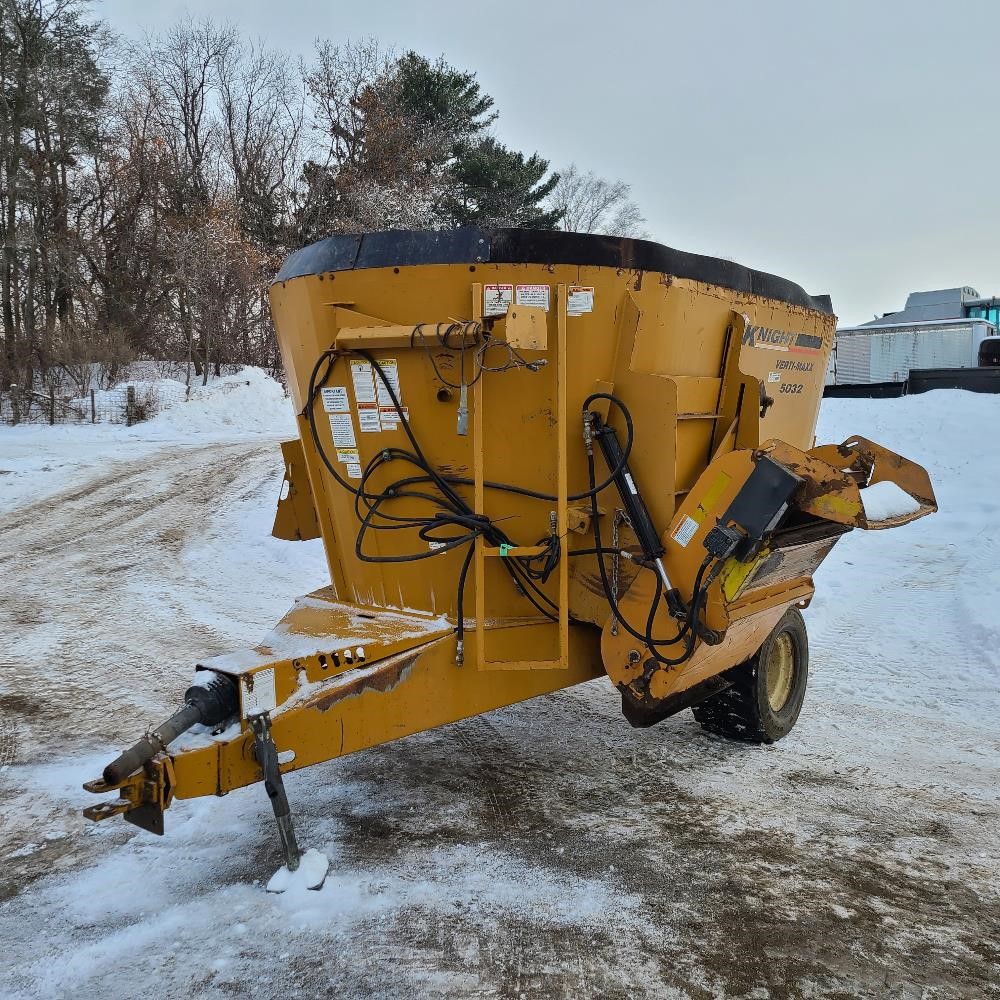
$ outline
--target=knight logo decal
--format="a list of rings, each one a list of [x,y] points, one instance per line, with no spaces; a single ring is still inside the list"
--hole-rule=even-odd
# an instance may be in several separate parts
[[[742,344],[749,347],[792,352],[814,354],[823,348],[823,337],[809,334],[790,332],[747,324],[742,337]]]

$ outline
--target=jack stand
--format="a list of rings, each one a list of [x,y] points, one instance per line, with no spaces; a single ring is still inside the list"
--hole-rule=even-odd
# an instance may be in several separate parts
[[[264,712],[254,716],[249,720],[255,736],[254,753],[263,773],[265,789],[271,802],[286,863],[268,882],[267,891],[280,893],[293,886],[298,886],[316,890],[321,889],[328,870],[328,858],[314,849],[301,853],[296,841],[291,814],[279,765],[277,750],[271,735],[271,723],[269,713]]]

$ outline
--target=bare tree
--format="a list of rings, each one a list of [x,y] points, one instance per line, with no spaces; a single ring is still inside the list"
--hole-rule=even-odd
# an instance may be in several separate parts
[[[71,225],[72,201],[80,176],[80,164],[96,143],[102,109],[108,88],[108,77],[97,56],[106,39],[101,25],[85,19],[86,5],[80,0],[0,0],[0,242],[0,314],[4,344],[0,382],[32,382],[34,369],[45,370],[54,364],[60,326],[71,321],[77,272],[76,234]]]
[[[133,54],[131,63],[152,113],[152,143],[167,153],[156,189],[163,220],[162,246],[169,283],[168,301],[181,335],[172,342],[182,345],[197,374],[207,379],[210,366],[218,371],[223,359],[254,364],[273,357],[273,335],[265,299],[266,284],[288,241],[291,188],[298,171],[303,108],[302,85],[277,52],[244,43],[232,27],[188,18],[160,37],[151,38]]]
[[[363,153],[366,135],[365,112],[361,99],[363,93],[373,81],[385,75],[391,67],[393,56],[376,38],[357,40],[337,46],[326,40],[317,41],[314,64],[303,66],[302,72],[314,111],[313,123],[314,151],[313,160],[324,165],[353,166],[359,163]]]
[[[258,45],[241,43],[227,49],[219,58],[216,70],[225,146],[226,164],[244,230],[264,246],[285,243],[290,196],[301,167],[300,153],[305,105],[303,84],[282,53]]]
[[[96,0],[0,0],[0,388],[16,382],[31,400],[48,378],[85,392],[88,381],[115,379],[132,357],[175,363],[185,357],[202,380],[226,363],[280,365],[267,302],[267,284],[289,250],[330,232],[449,227],[468,223],[552,227],[564,214],[572,227],[634,234],[643,220],[624,186],[570,170],[558,182],[544,157],[507,148],[490,132],[498,112],[473,73],[411,51],[397,56],[372,39],[338,44],[320,41],[311,64],[295,66],[281,53],[241,37],[232,26],[190,16],[135,45],[117,41],[91,15]]]
[[[163,36],[150,38],[132,52],[129,70],[155,100],[153,110],[158,139],[165,143],[172,156],[176,182],[170,194],[174,213],[180,214],[209,205],[219,189],[223,133],[214,92],[218,67],[239,44],[238,34],[232,26],[219,26],[207,19],[197,20],[189,16],[168,30]]]
[[[641,227],[645,220],[636,204],[630,198],[631,186],[621,180],[609,181],[597,176],[592,172],[582,173],[574,163],[559,173],[559,178],[550,196],[550,204],[563,212],[560,227],[567,231],[586,233],[600,233],[613,236],[646,238],[650,235]]]
[[[234,205],[221,204],[200,214],[173,219],[163,233],[173,267],[173,278],[186,303],[189,335],[187,343],[189,367],[193,366],[206,385],[211,367],[218,376],[224,361],[241,357],[244,363],[263,364],[265,359],[250,345],[247,319],[275,263],[243,234]]]
[[[87,269],[86,288],[90,322],[96,337],[103,342],[127,344],[129,353],[158,353],[160,345],[169,338],[165,320],[173,291],[161,233],[169,211],[167,204],[174,171],[173,158],[158,131],[155,116],[156,96],[140,85],[126,81],[107,106],[102,137],[78,194],[77,230],[80,235],[80,252]]]

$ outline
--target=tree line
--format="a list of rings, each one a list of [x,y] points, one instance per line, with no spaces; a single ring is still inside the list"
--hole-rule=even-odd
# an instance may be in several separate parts
[[[642,218],[623,181],[606,181],[574,166],[555,172],[543,155],[510,149],[494,133],[499,110],[471,72],[411,51],[389,52],[376,41],[318,41],[310,58],[301,61],[244,36],[232,25],[190,18],[140,42],[125,42],[95,16],[91,0],[0,0],[0,318],[2,325],[0,388],[34,386],[59,373],[86,391],[96,368],[110,384],[135,357],[187,362],[202,379],[223,364],[281,366],[266,304],[266,286],[287,253],[327,234],[403,228],[446,228],[463,225],[559,228],[641,236]]]

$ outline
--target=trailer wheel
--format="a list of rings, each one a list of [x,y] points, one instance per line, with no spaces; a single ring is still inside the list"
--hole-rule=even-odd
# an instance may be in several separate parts
[[[790,608],[755,655],[723,675],[732,682],[730,687],[694,706],[691,712],[704,730],[732,740],[755,743],[772,743],[787,735],[794,726],[801,710],[808,678],[808,640],[804,621],[798,608]]]

